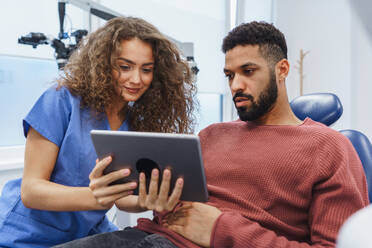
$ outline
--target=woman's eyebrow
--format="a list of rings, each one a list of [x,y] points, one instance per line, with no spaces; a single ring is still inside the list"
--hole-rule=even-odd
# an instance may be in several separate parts
[[[119,57],[118,60],[121,60],[133,65],[135,65],[137,64],[133,61],[123,57]],[[152,65],[155,63],[153,62],[149,62],[144,64],[143,65],[143,66],[147,66]]]

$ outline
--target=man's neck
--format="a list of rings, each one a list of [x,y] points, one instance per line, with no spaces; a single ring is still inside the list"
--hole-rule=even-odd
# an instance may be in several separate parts
[[[265,115],[258,119],[252,122],[256,124],[257,125],[291,125],[296,126],[302,124],[303,122],[295,116],[287,100],[283,101],[284,100],[280,101],[278,97],[277,101],[274,105]]]

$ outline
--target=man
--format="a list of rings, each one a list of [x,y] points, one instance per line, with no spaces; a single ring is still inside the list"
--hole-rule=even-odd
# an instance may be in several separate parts
[[[364,173],[359,159],[350,142],[341,134],[308,118],[303,121],[298,120],[291,110],[286,91],[285,80],[289,71],[286,42],[283,34],[272,25],[261,22],[252,22],[235,27],[224,39],[222,49],[226,55],[224,72],[227,77],[240,120],[212,125],[199,132],[210,198],[208,204],[184,202],[180,203],[172,212],[156,212],[155,220],[139,219],[137,228],[122,232],[128,233],[134,230],[142,230],[146,235],[155,233],[178,247],[334,247],[338,230],[347,217],[368,204],[367,188]],[[84,244],[92,244],[91,238]]]

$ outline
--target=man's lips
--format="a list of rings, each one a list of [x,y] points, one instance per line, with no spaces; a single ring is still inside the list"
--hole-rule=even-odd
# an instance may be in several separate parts
[[[236,107],[242,107],[246,105],[248,101],[249,101],[251,100],[245,97],[236,97],[234,100]]]

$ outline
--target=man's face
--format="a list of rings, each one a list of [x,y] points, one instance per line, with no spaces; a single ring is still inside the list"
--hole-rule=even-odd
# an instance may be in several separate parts
[[[259,119],[271,110],[277,98],[278,92],[275,73],[274,69],[270,69],[269,65],[259,52],[259,45],[249,45],[243,46],[239,45],[226,52],[224,73],[228,79],[230,88],[239,117],[243,121],[253,121]]]

